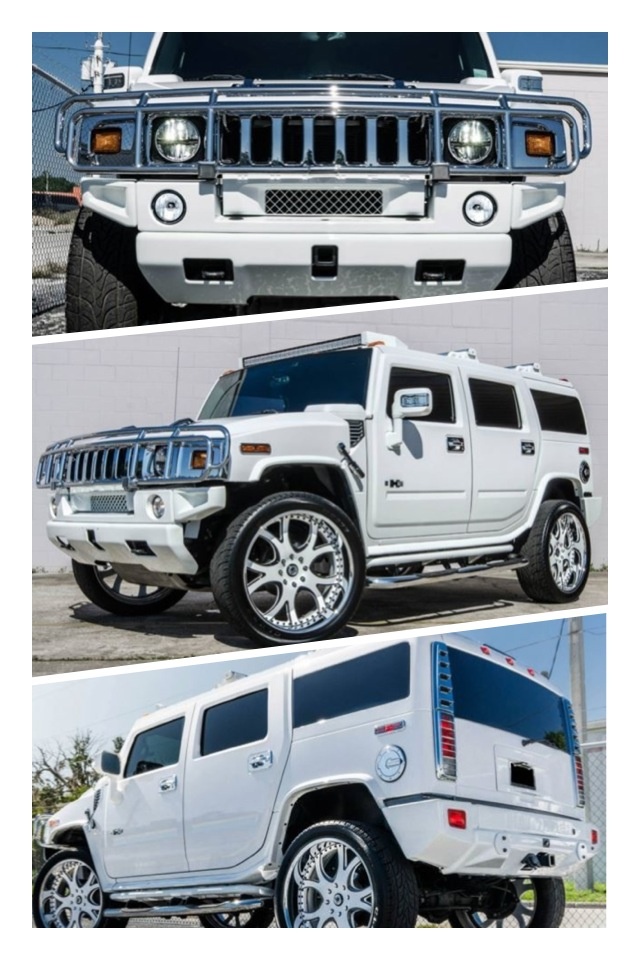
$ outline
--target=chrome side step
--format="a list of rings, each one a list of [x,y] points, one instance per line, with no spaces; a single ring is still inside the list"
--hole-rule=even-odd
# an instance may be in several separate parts
[[[257,909],[264,906],[264,899],[251,899],[245,898],[198,905],[149,905],[145,907],[107,907],[104,911],[105,917],[141,917],[164,916],[195,916],[204,914],[223,913],[232,913]]]
[[[454,576],[464,576],[495,569],[524,567],[528,565],[528,559],[521,555],[511,555],[505,559],[491,560],[480,563],[434,570],[426,570],[418,574],[410,574],[387,577],[377,577],[373,575],[367,576],[367,586],[392,587],[405,585],[412,582],[428,579],[441,579]],[[408,555],[404,565],[411,565],[411,559]],[[383,563],[377,563],[377,566],[383,566]]]

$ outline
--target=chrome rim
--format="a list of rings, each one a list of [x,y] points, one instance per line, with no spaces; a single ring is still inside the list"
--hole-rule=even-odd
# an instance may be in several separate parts
[[[288,870],[283,889],[286,926],[308,928],[337,927],[373,927],[375,904],[373,884],[369,871],[358,851],[348,843],[331,839],[310,842],[301,850]]]
[[[39,896],[39,905],[40,915],[45,927],[68,928],[97,927],[101,918],[102,910],[102,894],[96,874],[91,867],[82,860],[68,859],[56,864],[45,877]]]
[[[536,910],[536,896],[535,887],[531,880],[520,879],[512,882],[518,899],[517,905],[509,916],[499,919],[489,918],[485,912],[458,912],[457,917],[463,927],[486,928],[522,928],[530,926]]]
[[[309,511],[292,511],[278,515],[261,526],[251,541],[246,556],[244,575],[244,587],[252,610],[266,623],[284,633],[295,635],[321,624],[326,624],[337,617],[350,597],[353,581],[353,559],[351,551],[339,527],[321,514]]]
[[[171,592],[171,588],[158,587],[153,585],[137,584],[125,580],[108,564],[100,564],[95,566],[96,576],[103,591],[123,603],[129,603],[133,605],[142,605],[156,601],[167,594]]]
[[[563,593],[570,593],[576,590],[581,584],[585,576],[587,567],[587,540],[583,525],[573,513],[565,512],[556,519],[551,528],[549,539],[549,562],[551,574],[555,584]]]

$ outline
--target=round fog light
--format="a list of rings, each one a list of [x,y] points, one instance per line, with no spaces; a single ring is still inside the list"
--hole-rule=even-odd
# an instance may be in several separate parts
[[[468,222],[474,225],[486,225],[493,219],[497,210],[497,206],[495,200],[487,194],[483,193],[474,193],[466,199],[463,209],[464,215]]]
[[[156,496],[151,497],[149,501],[152,513],[156,519],[161,519],[165,512],[166,507],[163,498],[158,495],[154,495]]]
[[[58,509],[59,505],[57,499],[53,496],[50,501],[50,512],[53,519],[57,518],[58,514]]]
[[[177,223],[184,217],[186,210],[186,205],[182,197],[177,193],[170,191],[166,191],[157,195],[154,199],[152,204],[152,208],[155,215],[162,223],[171,224]]]

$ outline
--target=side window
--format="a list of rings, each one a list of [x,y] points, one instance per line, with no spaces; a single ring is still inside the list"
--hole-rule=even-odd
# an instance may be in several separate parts
[[[268,690],[264,689],[211,707],[204,712],[201,739],[201,755],[204,756],[265,739],[268,731]]]
[[[181,741],[184,725],[184,717],[179,718],[140,733],[135,739],[126,763],[124,777],[129,778],[156,769],[176,764],[179,759]]]
[[[509,384],[474,378],[469,378],[469,385],[473,403],[476,425],[481,426],[511,429],[520,429],[522,425],[515,389]]]
[[[415,419],[425,422],[455,423],[455,412],[451,379],[448,375],[434,372],[404,368],[393,368],[391,372],[387,400],[387,416],[391,415],[392,404],[395,393],[400,389],[427,388],[431,390],[433,398],[433,410],[430,416]]]
[[[406,642],[359,657],[295,678],[293,688],[293,726],[299,727],[403,699],[410,695],[410,648]]]
[[[587,431],[584,415],[578,398],[574,396],[559,394],[547,391],[531,390],[540,422],[541,429],[546,431],[571,433],[579,435],[586,435]]]

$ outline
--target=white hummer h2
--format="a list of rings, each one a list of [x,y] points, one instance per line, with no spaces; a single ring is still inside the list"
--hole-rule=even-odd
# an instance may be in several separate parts
[[[34,884],[34,919],[38,927],[121,926],[135,916],[199,915],[205,926],[270,926],[274,912],[279,927],[414,927],[418,916],[456,927],[560,927],[564,909],[563,876],[598,851],[598,831],[585,820],[584,778],[580,746],[570,703],[547,681],[491,648],[450,636],[355,643],[348,648],[307,654],[268,671],[229,682],[207,693],[146,716],[135,724],[119,755],[103,753],[96,787],[56,813],[35,820],[35,834],[49,857]]]
[[[590,444],[580,401],[570,382],[544,377],[536,363],[505,369],[479,363],[473,350],[434,355],[411,350],[392,336],[367,333],[244,359],[242,369],[221,376],[196,419],[159,427],[132,427],[69,439],[49,445],[38,466],[37,484],[52,491],[48,538],[72,558],[76,581],[87,597],[108,611],[126,615],[156,613],[176,603],[188,589],[212,589],[221,611],[242,634],[271,643],[324,638],[336,634],[354,612],[365,584],[404,584],[420,578],[515,567],[524,591],[537,602],[575,601],[587,582],[590,562],[588,523],[597,518],[601,501],[593,496]]]
[[[155,33],[143,68],[108,68],[102,93],[73,96],[57,111],[56,146],[82,176],[83,205],[71,244],[67,290],[67,329],[73,331],[154,322],[174,316],[166,305],[197,305],[211,317],[217,307],[236,312],[403,298],[573,281],[576,277],[573,249],[563,211],[565,184],[558,178],[571,173],[591,149],[590,116],[583,105],[572,99],[544,96],[539,72],[499,69],[488,36],[482,33],[219,33]]]

